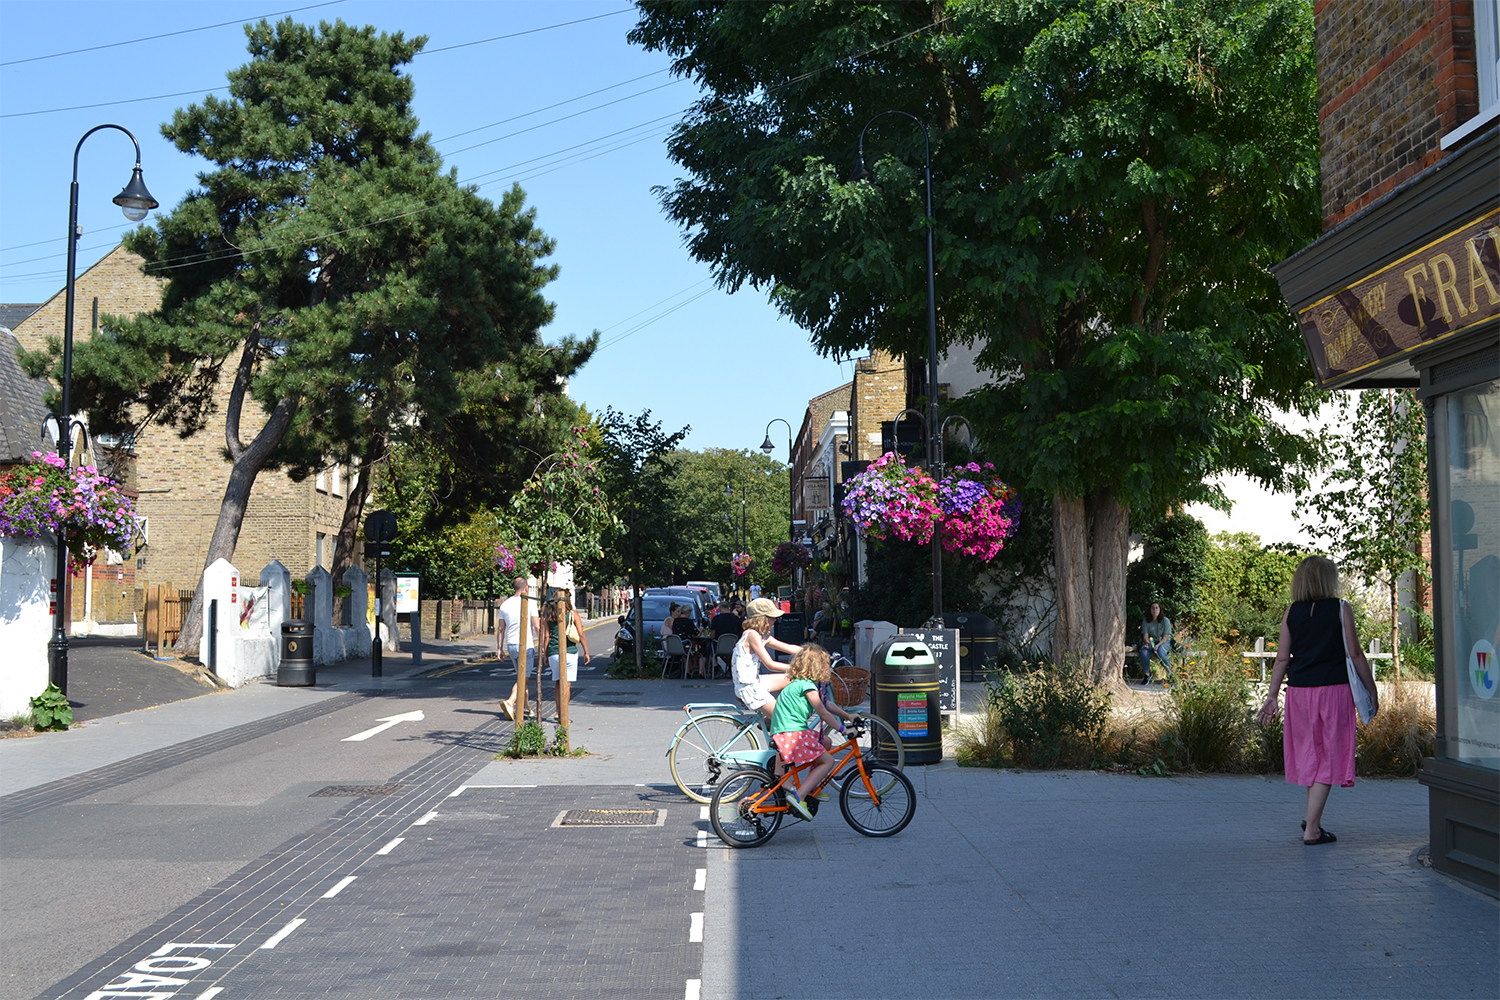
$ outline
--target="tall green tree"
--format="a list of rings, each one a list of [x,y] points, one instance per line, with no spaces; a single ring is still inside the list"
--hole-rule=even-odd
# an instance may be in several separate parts
[[[1423,552],[1423,540],[1430,528],[1425,452],[1426,428],[1425,409],[1412,390],[1374,389],[1338,395],[1334,430],[1326,438],[1329,462],[1323,487],[1299,495],[1295,516],[1327,547],[1345,570],[1363,578],[1366,585],[1380,584],[1387,591],[1390,620],[1389,638],[1395,676],[1400,677],[1400,577],[1411,571],[1420,582],[1430,579],[1430,564]]]
[[[598,440],[595,446],[601,489],[614,515],[613,530],[603,532],[599,552],[591,558],[585,552],[575,565],[585,578],[595,581],[627,579],[634,595],[632,616],[639,641],[635,643],[637,671],[643,668],[644,627],[640,597],[643,581],[653,581],[670,570],[677,536],[669,514],[675,483],[675,469],[669,457],[689,431],[689,427],[667,434],[647,410],[633,417],[608,408],[597,422]]]
[[[486,375],[530,349],[553,311],[539,291],[556,273],[540,261],[553,250],[515,187],[496,206],[442,171],[440,159],[412,112],[413,80],[404,69],[426,41],[336,22],[310,27],[287,20],[246,26],[250,62],[228,74],[228,94],[177,111],[162,133],[181,150],[209,161],[196,189],[155,225],[129,234],[125,244],[146,259],[146,271],[171,277],[160,310],[129,321],[114,321],[78,353],[74,381],[99,430],[124,430],[146,419],[177,427],[185,435],[201,430],[215,406],[221,378],[233,375],[225,409],[230,476],[204,564],[233,555],[252,485],[262,469],[281,465],[299,477],[330,462],[383,453],[399,429],[452,433],[459,415],[485,392]],[[182,643],[191,646],[201,629],[201,600],[196,598],[183,623]],[[549,357],[560,375],[576,360],[565,350]],[[347,553],[358,515],[340,535]]]
[[[674,578],[731,581],[730,561],[734,552],[749,552],[754,562],[748,579],[768,589],[789,581],[786,576],[773,573],[770,567],[775,546],[789,538],[789,472],[786,466],[764,455],[744,450],[712,448],[701,451],[677,450],[669,458],[674,470],[670,520],[674,536],[671,570]]]
[[[999,377],[964,407],[1006,480],[1051,496],[1058,612],[1054,654],[1091,660],[1101,680],[1122,660],[1130,510],[1219,497],[1203,481],[1236,470],[1278,487],[1293,479],[1312,447],[1274,422],[1274,407],[1307,412],[1314,397],[1300,338],[1267,267],[1309,242],[1319,232],[1318,155],[1311,9],[1303,0],[1153,4],[1114,0],[953,0],[935,3],[705,3],[643,0],[634,42],[675,55],[674,68],[708,92],[673,133],[670,152],[690,175],[662,193],[665,209],[688,231],[688,247],[731,288],[755,285],[830,354],[880,347],[910,356],[925,355],[926,311],[921,129],[897,116],[880,118],[864,138],[876,185],[847,183],[862,127],[881,111],[904,111],[930,127],[940,344],[980,343],[979,364]]]

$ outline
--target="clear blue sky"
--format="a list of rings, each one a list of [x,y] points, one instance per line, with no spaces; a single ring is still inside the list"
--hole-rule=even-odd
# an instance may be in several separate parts
[[[546,290],[558,311],[544,338],[601,330],[606,346],[572,385],[573,396],[598,412],[611,405],[632,414],[648,407],[671,430],[691,423],[688,447],[756,448],[770,419],[781,416],[797,428],[809,398],[847,380],[851,366],[817,357],[803,331],[785,320],[752,288],[731,296],[714,288],[708,268],[692,259],[650,189],[681,174],[665,153],[665,133],[696,95],[693,85],[669,75],[667,57],[628,45],[625,36],[636,20],[626,2],[374,2],[345,0],[289,13],[305,23],[334,19],[427,37],[430,50],[602,15],[594,20],[419,56],[410,68],[416,84],[415,110],[448,163],[492,198],[519,181],[546,232],[556,239],[561,276]],[[87,129],[104,121],[124,125],[140,139],[146,182],[163,207],[172,207],[190,190],[204,164],[176,151],[158,131],[174,109],[195,101],[248,59],[239,23],[40,60],[35,57],[293,11],[308,0],[260,3],[36,3],[5,0],[0,15],[0,302],[42,302],[63,285],[68,186],[73,148]],[[131,151],[127,138],[107,131],[89,139],[80,159],[80,271],[108,251],[128,225],[110,200],[130,177]],[[36,112],[145,97],[158,99],[42,114]],[[786,436],[779,423],[771,436],[783,461]]]

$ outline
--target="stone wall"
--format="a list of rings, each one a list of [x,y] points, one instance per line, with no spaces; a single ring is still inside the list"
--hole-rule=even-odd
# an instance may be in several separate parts
[[[1324,230],[1355,214],[1441,158],[1440,138],[1474,116],[1478,110],[1472,0],[1318,0],[1315,9]]]

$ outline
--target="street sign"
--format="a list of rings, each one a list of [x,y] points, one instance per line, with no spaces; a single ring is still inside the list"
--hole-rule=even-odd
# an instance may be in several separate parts
[[[364,554],[366,558],[389,558],[392,553],[392,545],[387,542],[366,542],[364,546]]]
[[[414,575],[404,576],[399,574],[396,579],[396,605],[395,610],[397,614],[411,614],[420,612],[419,599],[419,577]]]
[[[367,541],[387,543],[392,542],[396,538],[398,527],[395,515],[385,510],[379,510],[371,513],[365,523],[365,533]]]
[[[925,643],[939,666],[939,704],[941,712],[954,712],[957,707],[957,686],[959,679],[959,633],[957,629],[901,629],[902,634],[915,636]]]

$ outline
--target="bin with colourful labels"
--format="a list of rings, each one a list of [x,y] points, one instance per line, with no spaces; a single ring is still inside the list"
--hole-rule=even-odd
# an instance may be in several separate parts
[[[876,647],[871,656],[871,665],[874,678],[871,698],[873,713],[894,727],[902,742],[906,764],[930,764],[942,761],[942,739],[939,694],[939,666],[929,647],[916,636],[897,633]]]

